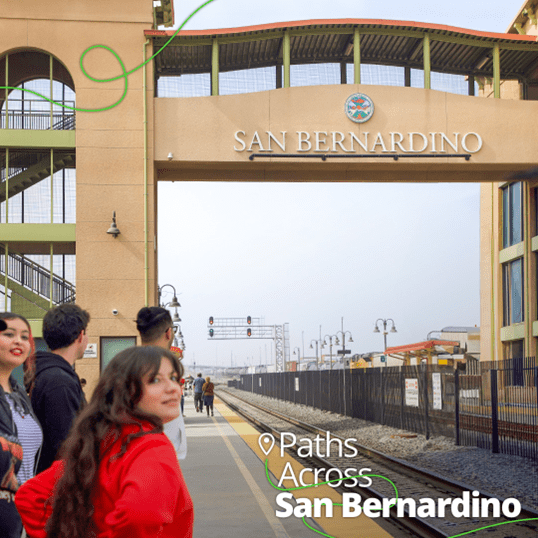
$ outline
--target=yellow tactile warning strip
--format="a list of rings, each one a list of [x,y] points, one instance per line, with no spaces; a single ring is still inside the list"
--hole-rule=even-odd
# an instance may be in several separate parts
[[[226,445],[241,473],[245,479],[274,533],[277,538],[290,538],[279,519],[275,515],[273,509],[246,466],[236,451],[218,423],[215,424]],[[217,404],[216,406],[223,415],[222,410],[221,410]]]
[[[281,459],[279,447],[274,447],[267,456],[261,451],[258,441],[260,434],[240,417],[219,401],[216,401],[216,407],[220,413],[260,459],[264,463],[268,458],[268,468],[275,477],[281,477],[288,461],[292,467],[295,475],[298,476],[303,467],[302,465],[286,453]],[[324,517],[314,519],[323,528],[325,535],[337,538],[391,538],[390,534],[376,524],[374,520],[363,515],[352,518],[342,518],[340,506],[334,506],[334,517]],[[330,498],[333,503],[342,503],[342,496],[329,485],[322,485],[315,488],[309,488],[292,491],[295,498],[307,498],[311,500],[315,498]],[[301,536],[323,536],[305,527],[305,533]],[[286,480],[281,487],[296,487],[292,480]],[[270,506],[271,514],[275,518],[274,512]],[[226,443],[230,448],[228,439],[224,438]],[[275,496],[279,493],[275,489]]]

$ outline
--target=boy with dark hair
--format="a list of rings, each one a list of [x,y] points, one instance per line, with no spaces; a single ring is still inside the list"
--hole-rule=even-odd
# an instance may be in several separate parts
[[[38,473],[50,467],[57,456],[58,450],[68,434],[76,416],[86,402],[79,378],[74,369],[74,362],[83,357],[88,341],[86,330],[91,315],[77,305],[68,303],[53,308],[46,313],[43,320],[43,337],[51,352],[36,352],[35,377],[30,381],[29,388],[33,409],[43,428],[43,447],[37,470]]]

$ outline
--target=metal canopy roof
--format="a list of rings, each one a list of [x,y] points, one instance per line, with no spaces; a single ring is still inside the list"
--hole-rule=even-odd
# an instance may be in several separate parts
[[[399,358],[405,358],[406,356],[421,357],[427,355],[436,356],[440,354],[452,353],[455,346],[459,346],[459,342],[455,341],[441,340],[430,340],[428,341],[411,344],[386,348],[384,354]]]
[[[303,21],[218,30],[181,31],[155,59],[156,76],[211,72],[212,44],[216,38],[219,45],[219,72],[279,65],[283,63],[283,36],[289,32],[291,40],[291,64],[332,63],[353,63],[353,34],[356,28],[360,34],[360,51],[361,63],[399,66],[423,69],[423,38],[427,33],[430,38],[431,71],[456,74],[491,77],[493,72],[493,48],[497,43],[500,48],[501,79],[515,78],[538,84],[538,44],[536,36],[481,32],[440,25],[432,25],[412,22],[346,19],[322,21]],[[174,35],[173,31],[148,30],[144,34],[153,37],[155,52]]]

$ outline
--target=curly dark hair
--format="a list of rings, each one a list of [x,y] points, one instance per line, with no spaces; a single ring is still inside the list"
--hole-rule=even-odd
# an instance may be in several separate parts
[[[90,320],[90,314],[79,306],[72,303],[66,303],[57,306],[47,311],[43,319],[43,337],[49,348],[52,351],[66,347],[70,345],[75,341],[82,331],[85,331]]]
[[[24,380],[25,387],[27,383],[35,376],[35,344],[29,322],[24,316],[10,312],[0,312],[0,332],[4,331],[8,327],[4,327],[5,320],[18,319],[22,320],[27,326],[30,333],[30,338],[29,338],[31,350],[29,355],[23,364]]]
[[[142,412],[136,407],[142,396],[143,385],[142,378],[147,374],[155,375],[158,371],[163,358],[169,359],[180,380],[184,369],[174,354],[161,348],[149,347],[133,347],[122,351],[115,356],[103,372],[89,403],[80,414],[60,451],[60,457],[64,462],[63,474],[56,484],[54,497],[52,501],[53,510],[45,528],[48,538],[89,538],[88,530],[93,527],[92,519],[93,511],[91,496],[100,462],[100,449],[105,438],[115,440],[119,438],[123,424],[132,424],[140,426],[137,432],[127,436],[117,457],[121,457],[126,451],[130,442],[134,439],[150,433],[161,433],[163,429],[162,421],[156,416]],[[154,428],[150,431],[143,431],[143,423],[150,423]]]
[[[141,336],[142,343],[146,345],[155,341],[168,329],[173,327],[173,323],[171,315],[169,311],[162,307],[142,307],[138,313],[136,321],[137,329]]]

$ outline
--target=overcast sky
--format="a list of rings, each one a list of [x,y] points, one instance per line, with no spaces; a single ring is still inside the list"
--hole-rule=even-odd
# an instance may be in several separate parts
[[[393,318],[398,332],[388,336],[388,346],[424,341],[428,333],[449,326],[479,326],[479,184],[313,184],[160,182],[159,187],[159,284],[171,283],[178,289],[187,363],[229,365],[261,364],[272,359],[274,346],[270,340],[208,341],[208,317],[262,317],[269,326],[289,323],[291,357],[298,346],[307,358],[316,355],[309,347],[311,340],[324,335],[339,332],[344,317],[344,330],[352,333],[354,343],[345,346],[354,353],[383,350],[383,335],[372,333],[377,318]],[[521,6],[521,1],[491,0],[486,7],[478,2],[416,0],[410,4],[389,0],[383,2],[290,0],[259,1],[217,0],[196,15],[184,29],[210,29],[295,20],[349,18],[405,20],[443,24],[494,32],[504,32]],[[175,14],[178,25],[201,1],[175,0]],[[171,300],[168,287],[164,298]]]

